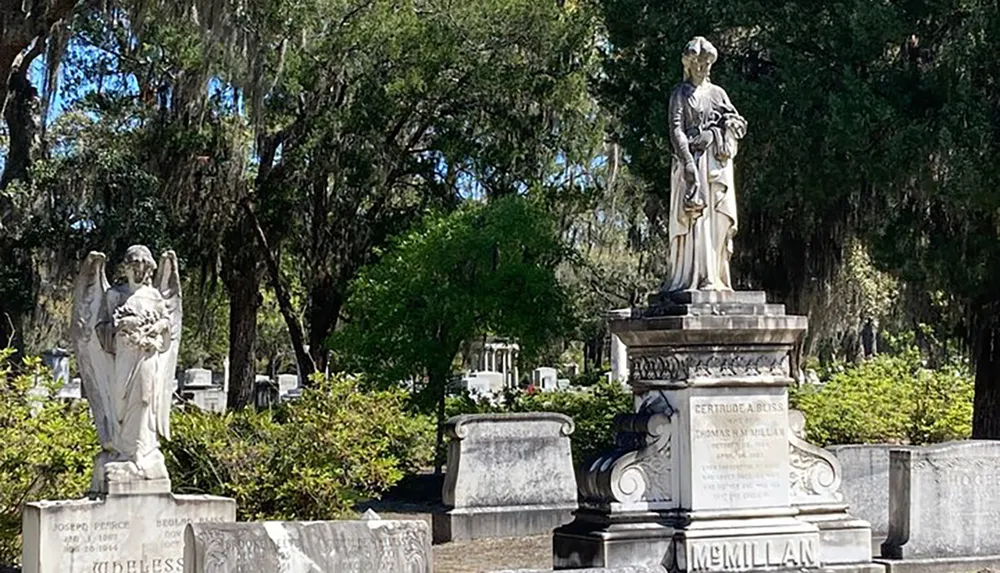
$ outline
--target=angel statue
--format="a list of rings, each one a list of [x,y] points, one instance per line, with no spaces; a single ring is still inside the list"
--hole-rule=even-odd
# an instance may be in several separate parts
[[[159,447],[159,437],[170,438],[169,421],[174,377],[181,334],[181,289],[176,255],[172,250],[162,254],[158,268],[148,247],[137,245],[129,248],[119,269],[119,280],[111,287],[105,274],[106,255],[98,252],[89,253],[75,282],[71,333],[84,390],[91,407],[102,449],[95,462],[92,492],[107,492],[106,482],[169,479],[164,459]]]
[[[689,290],[732,290],[729,262],[732,251],[732,239],[737,230],[737,209],[734,186],[733,161],[737,153],[738,142],[746,134],[747,122],[737,111],[723,88],[710,81],[710,70],[718,55],[715,47],[703,37],[696,37],[686,45],[681,58],[684,70],[684,81],[673,90],[669,103],[669,131],[672,148],[672,163],[669,222],[671,276],[663,287],[666,292]]]

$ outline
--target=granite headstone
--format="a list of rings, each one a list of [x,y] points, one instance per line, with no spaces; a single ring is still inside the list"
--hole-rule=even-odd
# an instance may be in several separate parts
[[[833,453],[841,463],[843,476],[840,490],[851,509],[852,514],[870,523],[872,532],[873,554],[878,556],[889,529],[889,453],[891,449],[900,449],[904,446],[888,444],[853,444],[829,446],[827,449]]]
[[[882,556],[895,559],[926,558],[948,558],[1000,556],[1000,537],[997,533],[997,525],[1000,521],[1000,441],[977,440],[952,442],[919,448],[895,449],[890,452],[889,527],[888,537],[882,547]]]
[[[446,428],[450,438],[443,498],[449,511],[433,515],[434,539],[436,543],[455,540],[530,535],[545,533],[570,520],[572,511],[577,507],[577,489],[570,447],[570,436],[574,427],[570,417],[555,413],[462,415],[448,420]]]
[[[394,521],[377,519],[354,521],[272,522],[213,524],[191,524],[185,531],[184,573],[306,573],[321,572],[354,573],[430,573],[432,569],[430,534],[427,522],[420,520]]]

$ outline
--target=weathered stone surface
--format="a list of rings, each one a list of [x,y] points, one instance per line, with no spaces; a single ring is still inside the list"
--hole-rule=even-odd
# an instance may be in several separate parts
[[[787,408],[787,386],[793,382],[792,362],[795,345],[805,331],[805,318],[771,314],[762,293],[688,293],[677,294],[674,310],[687,304],[688,314],[639,311],[611,323],[611,330],[627,342],[631,366],[629,382],[637,397],[635,414],[618,417],[618,447],[597,459],[580,474],[581,504],[573,522],[555,530],[553,548],[555,569],[668,565],[671,571],[714,572],[758,570],[788,570],[873,571],[869,524],[850,515],[838,492],[841,476],[836,457],[802,439],[803,417]],[[739,305],[757,305],[762,312],[739,314]],[[710,311],[706,306],[733,313]]]
[[[888,444],[854,444],[830,446],[828,448],[838,459],[842,467],[843,476],[840,490],[853,515],[870,523],[872,532],[873,554],[880,555],[881,545],[887,537],[889,528],[889,450],[900,449],[904,446]]]
[[[233,522],[236,517],[236,504],[232,499],[209,496],[160,494],[144,495],[110,495],[103,500],[44,501],[26,504],[23,519],[23,573],[178,573],[183,571],[183,534],[186,524],[194,522]],[[156,480],[143,480],[120,485],[158,489]]]
[[[1000,555],[1000,537],[997,533],[997,524],[1000,520],[1000,441],[983,441],[952,442],[919,448],[895,449],[890,452],[889,533],[882,547],[882,556],[889,558],[943,558]]]
[[[805,417],[801,412],[793,410],[789,413],[790,494],[792,504],[800,510],[799,518],[817,526],[820,533],[820,547],[819,558],[824,565],[870,563],[872,555],[870,524],[850,514],[840,491],[843,472],[839,461],[832,453],[805,441]]]
[[[460,415],[446,423],[450,439],[446,478],[443,490],[443,501],[449,511],[433,516],[435,542],[463,539],[528,535],[547,532],[569,520],[571,511],[576,508],[576,483],[572,462],[569,437],[573,430],[572,420],[564,415],[552,413]]]
[[[369,519],[357,521],[290,522],[269,522],[214,524],[192,524],[185,531],[184,573],[312,573],[317,572],[358,573],[430,573],[432,569],[430,534],[427,524],[423,520],[403,521]]]
[[[668,573],[669,569],[664,566],[625,566],[613,568],[596,568],[561,570],[561,573]],[[878,564],[869,563],[858,565],[842,565],[828,566],[823,569],[825,573],[887,573],[885,568]],[[494,571],[490,573],[551,573],[552,569],[536,569],[532,570],[523,569],[519,570],[510,570]],[[972,569],[948,571],[933,572],[936,573],[966,573]],[[907,571],[901,573],[923,573],[919,571]]]

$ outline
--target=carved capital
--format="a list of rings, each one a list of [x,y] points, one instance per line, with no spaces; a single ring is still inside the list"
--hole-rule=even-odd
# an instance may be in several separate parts
[[[747,351],[739,350],[732,350],[705,352],[678,352],[669,350],[652,354],[642,354],[629,356],[629,371],[634,381],[658,381],[681,382],[696,378],[790,377],[790,371],[788,351],[758,350]]]

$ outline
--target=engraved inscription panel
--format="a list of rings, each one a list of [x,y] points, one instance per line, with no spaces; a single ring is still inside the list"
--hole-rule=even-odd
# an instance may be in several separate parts
[[[104,501],[83,500],[62,502],[40,502],[26,511],[25,544],[25,573],[179,573],[183,571],[184,529],[189,522],[227,522],[235,520],[235,503],[230,500],[197,496],[188,496],[150,495],[146,496],[110,497]]]
[[[690,400],[692,462],[692,509],[736,509],[785,506],[789,503],[788,415],[786,394],[782,390],[769,394],[741,394],[706,396],[693,396]]]

